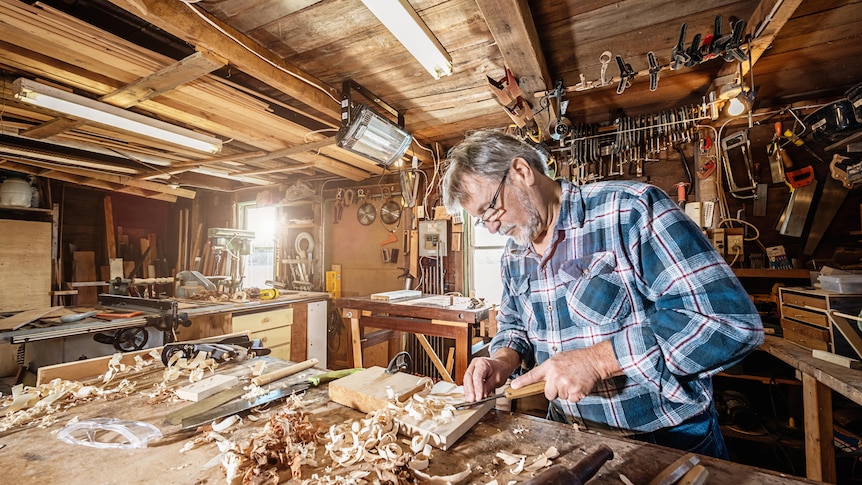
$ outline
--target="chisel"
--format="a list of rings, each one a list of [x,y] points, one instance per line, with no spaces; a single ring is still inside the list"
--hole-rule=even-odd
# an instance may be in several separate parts
[[[498,399],[504,397],[510,400],[536,395],[544,393],[545,385],[545,381],[540,381],[518,389],[507,388],[504,392],[486,397],[476,401],[462,403],[454,406],[457,409],[465,409],[486,402]]]

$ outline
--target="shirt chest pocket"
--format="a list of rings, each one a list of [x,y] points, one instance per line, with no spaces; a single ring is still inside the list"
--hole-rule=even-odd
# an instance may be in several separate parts
[[[565,293],[565,299],[571,321],[575,326],[613,325],[617,328],[623,327],[630,317],[631,307],[626,289],[618,271],[616,257],[612,252],[593,253],[588,257],[568,261],[559,268],[558,277]]]

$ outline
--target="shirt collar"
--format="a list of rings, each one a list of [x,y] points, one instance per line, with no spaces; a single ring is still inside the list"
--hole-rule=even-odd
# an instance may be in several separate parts
[[[555,230],[560,231],[565,231],[581,227],[583,226],[585,218],[585,211],[583,195],[581,188],[564,179],[558,179],[562,189],[560,213],[556,225]]]

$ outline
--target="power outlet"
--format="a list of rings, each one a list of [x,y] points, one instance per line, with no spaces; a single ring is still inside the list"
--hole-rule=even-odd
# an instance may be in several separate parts
[[[712,241],[715,248],[717,252],[723,256],[725,253],[725,230],[721,228],[717,228],[713,230],[712,237]]]
[[[743,235],[732,235],[728,234],[726,238],[726,252],[728,256],[732,256],[740,260],[742,259],[744,243],[743,239]]]

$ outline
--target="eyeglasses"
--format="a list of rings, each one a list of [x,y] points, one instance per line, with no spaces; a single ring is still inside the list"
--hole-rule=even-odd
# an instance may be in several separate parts
[[[482,216],[476,220],[474,225],[477,227],[481,227],[484,226],[495,210],[495,206],[497,202],[508,175],[508,168],[503,176],[501,181],[494,194],[489,204],[487,209],[483,212]]]

